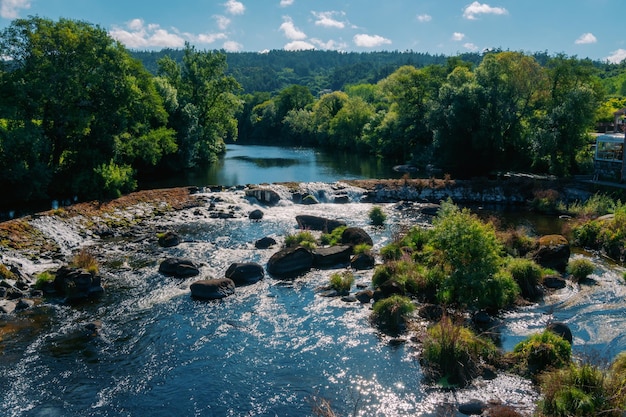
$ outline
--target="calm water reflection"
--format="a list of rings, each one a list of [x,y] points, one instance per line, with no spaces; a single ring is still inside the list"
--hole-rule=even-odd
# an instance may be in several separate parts
[[[289,148],[285,147],[229,144],[225,155],[213,165],[202,171],[186,172],[179,177],[173,177],[156,181],[151,181],[140,184],[141,188],[155,188],[194,185],[198,186],[215,185],[231,186],[254,183],[268,183],[293,181],[300,182],[332,182],[345,179],[382,178],[398,178],[403,175],[392,170],[394,162],[371,156],[339,151],[330,153],[308,148]]]

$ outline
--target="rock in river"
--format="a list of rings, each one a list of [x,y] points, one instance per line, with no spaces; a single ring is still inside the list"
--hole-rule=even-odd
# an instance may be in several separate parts
[[[299,215],[295,217],[300,228],[303,229],[321,231],[328,233],[330,233],[336,228],[342,226],[346,226],[346,223],[342,221],[328,219],[321,217],[310,215]]]
[[[230,278],[224,278],[222,279],[214,279],[200,280],[193,283],[190,285],[191,295],[196,298],[211,300],[216,299],[220,299],[228,296],[234,294],[235,290],[235,284]]]
[[[313,264],[313,254],[305,248],[301,247],[295,247],[293,248],[286,248],[272,255],[268,261],[267,268],[270,275],[279,278],[293,278],[309,270]]]
[[[187,259],[179,258],[168,258],[161,262],[159,268],[159,272],[165,275],[169,276],[173,276],[179,278],[185,278],[198,275],[199,273],[199,269],[197,265],[192,261]]]
[[[350,257],[352,253],[352,247],[348,245],[338,245],[329,247],[317,248],[313,251],[314,261],[313,265],[317,268],[329,268],[337,266],[345,266],[350,263]]]
[[[264,278],[264,270],[262,266],[256,263],[250,262],[242,263],[238,262],[230,265],[225,274],[226,278],[232,279],[236,286],[240,286],[253,284]]]

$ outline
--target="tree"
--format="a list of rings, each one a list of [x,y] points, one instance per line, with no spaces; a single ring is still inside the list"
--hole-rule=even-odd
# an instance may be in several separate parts
[[[21,136],[26,128],[30,137],[38,131],[42,138],[33,142],[46,145],[33,147],[41,152],[36,157],[39,168],[43,163],[47,167],[45,175],[32,181],[44,183],[50,195],[80,195],[84,197],[97,196],[103,182],[102,173],[113,171],[98,170],[104,163],[112,167],[133,164],[153,165],[164,154],[175,150],[174,132],[165,128],[167,117],[161,98],[156,92],[152,76],[117,42],[110,38],[105,30],[85,22],[62,19],[57,22],[42,18],[17,19],[2,32],[0,39],[0,56],[5,57],[1,89],[7,103],[2,109],[0,117],[8,120],[5,140],[14,135]]]
[[[225,55],[216,52],[198,51],[187,43],[185,47],[181,65],[168,56],[159,60],[159,74],[176,92],[178,106],[170,116],[170,124],[177,132],[179,151],[175,162],[181,168],[209,164],[215,160],[217,156],[225,151],[224,141],[230,137],[235,138],[237,131],[237,120],[235,116],[242,105],[234,93],[241,87],[232,76],[225,75],[226,69]]]

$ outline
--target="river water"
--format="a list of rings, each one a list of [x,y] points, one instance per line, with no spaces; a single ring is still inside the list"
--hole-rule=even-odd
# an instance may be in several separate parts
[[[362,227],[373,237],[376,251],[409,225],[426,223],[428,219],[389,204],[381,205],[389,217],[384,228],[370,227],[367,214],[372,205],[359,202],[360,191],[348,187],[341,191],[350,195],[351,203],[341,205],[325,202],[335,189],[326,183],[312,183],[307,186],[323,203],[307,207],[284,200],[275,207],[265,207],[236,190],[202,195],[219,207],[234,208],[236,219],[214,219],[194,208],[154,219],[154,227],[178,231],[184,241],[179,247],[159,248],[154,239],[120,238],[103,242],[84,234],[74,226],[59,220],[34,219],[29,221],[69,253],[84,245],[96,247],[106,281],[106,294],[97,301],[69,307],[53,299],[7,320],[5,326],[17,329],[0,342],[0,416],[311,416],[314,397],[327,399],[339,416],[455,416],[454,405],[471,399],[498,400],[531,414],[537,394],[529,382],[507,373],[492,381],[479,380],[466,390],[448,391],[424,383],[418,359],[420,345],[411,338],[399,345],[370,324],[371,306],[321,296],[316,289],[327,284],[332,270],[314,270],[290,282],[267,277],[254,285],[238,288],[235,294],[220,301],[204,302],[191,299],[188,286],[198,278],[221,277],[232,262],[257,262],[264,265],[275,250],[256,250],[252,242],[267,235],[281,242],[286,234],[296,232],[296,214],[312,214],[346,221],[350,225]],[[574,353],[579,357],[609,360],[626,348],[626,287],[621,277],[623,269],[591,254],[579,253],[572,255],[591,257],[598,267],[592,276],[596,285],[570,285],[539,303],[501,315],[502,348],[508,350],[532,332],[541,331],[550,320],[565,321],[574,332]],[[200,277],[184,280],[159,275],[158,262],[168,256],[181,256],[203,263]],[[56,263],[55,259],[37,263],[20,258],[25,270],[33,273]],[[259,207],[266,213],[261,222],[250,222],[246,214]],[[356,282],[368,286],[372,271],[358,272]],[[96,321],[101,329],[94,337],[84,327]],[[280,194],[287,195],[286,188],[273,186]]]

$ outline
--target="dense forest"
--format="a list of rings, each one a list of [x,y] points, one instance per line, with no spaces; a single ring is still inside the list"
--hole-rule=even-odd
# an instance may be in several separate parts
[[[224,142],[254,143],[341,148],[419,165],[429,165],[457,178],[484,175],[500,170],[517,170],[566,176],[590,170],[590,133],[599,124],[613,122],[613,111],[626,106],[626,63],[610,64],[543,52],[534,54],[500,50],[449,57],[412,52],[345,53],[334,51],[271,51],[264,53],[227,53],[223,51],[200,51],[189,45],[183,49],[152,52],[130,51],[111,38],[103,28],[86,22],[33,17],[16,20],[0,33],[0,161],[2,202],[8,205],[49,198],[106,198],[135,189],[138,179],[209,165],[225,150]]]

